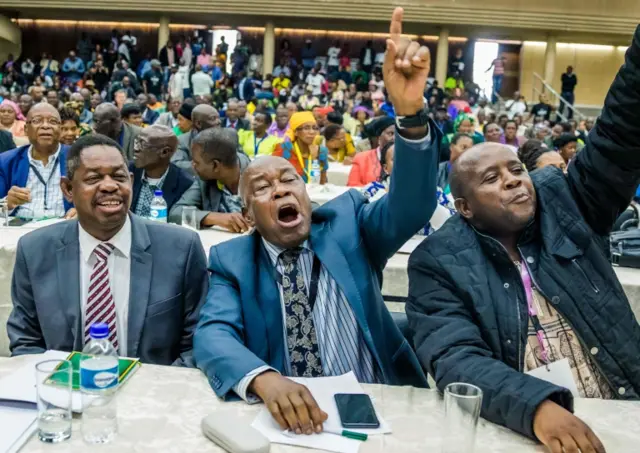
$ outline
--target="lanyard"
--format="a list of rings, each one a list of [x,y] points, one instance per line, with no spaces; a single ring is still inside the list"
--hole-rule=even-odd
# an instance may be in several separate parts
[[[311,310],[313,310],[317,296],[317,292],[319,283],[319,279],[321,267],[321,263],[316,254],[314,254],[311,278],[309,289],[308,298]],[[281,286],[283,286],[283,275],[277,270],[276,266],[267,265],[271,275],[275,282]],[[261,248],[264,257],[270,265],[271,263],[271,259],[263,244]]]
[[[311,182],[311,177],[310,173],[311,165],[311,154],[310,152],[308,158],[307,162],[307,166],[305,167],[303,158],[297,142],[294,142],[294,146],[297,157],[300,165],[303,171],[307,176],[307,182]]]
[[[527,300],[528,309],[528,313],[536,332],[536,336],[541,349],[541,356],[543,361],[547,364],[549,363],[549,358],[547,349],[544,344],[544,339],[545,333],[538,318],[538,312],[534,302],[534,298],[532,284],[532,280],[524,260],[520,265],[517,266],[519,269]]]
[[[34,174],[37,178],[44,186],[44,206],[45,210],[48,210],[48,185],[58,164],[59,154],[55,160],[51,171],[47,180],[45,181],[38,169],[31,163],[29,165]]]
[[[268,134],[267,134],[258,141],[257,138],[254,132],[254,159],[257,155],[261,144],[268,136]]]

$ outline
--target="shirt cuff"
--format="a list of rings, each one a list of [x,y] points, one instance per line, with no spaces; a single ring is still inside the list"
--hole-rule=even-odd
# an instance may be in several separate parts
[[[254,378],[263,373],[267,371],[278,371],[271,367],[264,365],[251,371],[244,376],[233,388],[234,392],[242,399],[249,404],[255,404],[261,401],[256,395],[251,393],[247,393],[249,387]]]
[[[426,126],[427,130],[426,134],[423,138],[419,139],[410,139],[405,137],[401,135],[399,131],[397,133],[397,137],[401,140],[409,143],[413,143],[418,144],[431,141],[430,130],[430,126],[428,123]]]

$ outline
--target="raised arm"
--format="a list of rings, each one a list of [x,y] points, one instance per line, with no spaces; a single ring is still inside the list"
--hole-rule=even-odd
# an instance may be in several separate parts
[[[603,235],[608,233],[620,213],[626,209],[632,199],[640,179],[640,27],[638,27],[626,55],[624,64],[619,71],[606,97],[601,115],[588,137],[586,145],[569,166],[568,179],[573,196],[590,226],[597,233]]]

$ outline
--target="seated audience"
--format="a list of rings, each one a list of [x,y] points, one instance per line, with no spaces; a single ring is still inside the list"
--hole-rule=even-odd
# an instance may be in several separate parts
[[[348,142],[347,139],[347,134],[344,128],[338,124],[328,124],[323,132],[324,142],[329,154],[329,157],[334,161],[344,163],[345,165],[349,165],[353,162],[353,158],[355,155],[355,148],[352,141]]]
[[[25,118],[17,104],[8,99],[4,99],[0,104],[0,128],[10,132],[14,138],[19,137],[25,137]]]
[[[374,120],[369,124],[372,136],[377,138],[378,147],[363,152],[357,153],[352,162],[352,167],[349,174],[347,185],[351,187],[357,187],[364,186],[379,179],[382,168],[380,164],[380,149],[390,142],[395,141],[395,120],[390,117],[384,116]]]
[[[473,146],[473,140],[469,135],[463,134],[457,134],[451,139],[450,146],[450,158],[448,162],[441,162],[438,167],[437,186],[441,188],[445,194],[450,194],[449,176],[454,162],[465,152]]]
[[[449,160],[449,151],[451,140],[455,134],[465,134],[471,136],[474,144],[478,144],[485,141],[483,134],[475,130],[475,119],[465,113],[461,113],[456,118],[454,124],[454,132],[443,137],[440,153],[440,162],[445,162]]]
[[[444,226],[415,250],[409,259],[409,299],[406,309],[420,361],[442,390],[451,382],[468,382],[483,390],[481,415],[491,422],[498,423],[543,443],[551,452],[602,452],[606,451],[592,430],[573,413],[573,396],[567,386],[575,387],[580,397],[631,400],[640,399],[640,328],[614,270],[600,247],[620,213],[626,209],[640,181],[640,27],[607,96],[600,119],[591,131],[586,148],[575,156],[566,176],[553,165],[529,174],[513,152],[497,143],[474,147],[456,160],[450,179],[458,214],[446,222]],[[526,374],[535,370],[548,377],[547,365],[558,379],[553,382]]]
[[[144,124],[142,118],[142,111],[138,104],[131,103],[129,104],[125,104],[120,112],[124,123],[141,128],[142,128]]]
[[[67,147],[60,144],[60,131],[61,121],[59,111],[49,104],[43,103],[34,106],[29,113],[25,130],[30,143],[7,152],[0,154],[0,198],[6,197],[11,215],[28,219],[36,219],[62,217],[72,208],[72,204],[64,199],[60,186],[60,180],[66,173],[65,163]]]
[[[225,120],[223,126],[224,127],[232,128],[238,130],[242,129],[245,130],[250,130],[251,128],[249,121],[240,116],[240,108],[238,99],[233,98],[228,99],[227,108],[225,112]]]
[[[167,210],[170,211],[173,206],[193,183],[192,175],[169,162],[178,147],[178,139],[169,127],[157,125],[153,125],[144,129],[136,138],[134,145],[134,156],[131,170],[133,174],[133,189],[131,209],[135,214],[144,217],[149,217],[151,204],[155,190],[162,190],[164,199],[167,204]]]
[[[121,113],[115,105],[108,103],[104,103],[97,106],[94,113],[93,123],[93,127],[96,133],[104,135],[117,142],[123,149],[129,161],[133,159],[133,155],[135,138],[142,130],[141,128],[123,121]]]
[[[282,157],[289,161],[294,167],[305,183],[310,183],[313,161],[318,160],[320,167],[320,184],[326,184],[326,172],[328,169],[327,150],[325,146],[316,144],[316,140],[319,136],[319,128],[312,112],[304,111],[306,112],[297,112],[292,115],[290,119],[290,128],[287,134],[285,141],[277,145],[273,153],[274,156]]]
[[[252,159],[259,156],[272,154],[277,144],[283,140],[267,132],[270,127],[272,122],[271,115],[264,110],[256,110],[253,116],[252,127],[252,131],[238,130],[239,143],[244,153]]]
[[[179,122],[179,114],[182,105],[180,99],[169,99],[167,102],[167,111],[161,114],[158,119],[154,124],[170,127],[174,132],[178,136],[183,133],[178,126]]]
[[[273,121],[267,132],[271,135],[283,139],[289,128],[289,116],[286,104],[282,103],[277,106],[276,110],[275,121]]]
[[[578,139],[575,135],[564,133],[553,140],[553,144],[554,148],[560,155],[564,160],[567,165],[575,156],[577,152],[577,145]]]
[[[250,224],[242,217],[242,204],[238,193],[240,176],[249,163],[249,158],[243,153],[238,151],[238,142],[237,133],[229,128],[212,127],[205,130],[196,137],[192,144],[193,168],[198,178],[173,207],[169,214],[169,221],[175,223],[181,223],[183,206],[195,206],[198,225],[202,228],[206,227],[217,226],[225,228],[230,231],[240,233],[249,230]]]
[[[137,103],[139,108],[141,112],[141,123],[145,125],[150,125],[155,123],[161,115],[150,106],[157,104],[157,99],[154,94],[150,94],[146,95],[142,93],[137,96]]]
[[[64,145],[71,146],[75,142],[79,135],[80,131],[80,122],[79,117],[75,109],[68,107],[66,107],[60,110],[60,117],[61,121],[60,130],[60,143]]]
[[[483,133],[486,142],[491,143],[502,143],[502,129],[498,124],[494,123],[487,123],[484,128]]]
[[[431,124],[398,131],[392,188],[387,196],[371,204],[358,191],[349,191],[313,212],[304,182],[297,170],[288,160],[273,156],[254,160],[242,176],[241,189],[247,220],[256,225],[254,233],[212,247],[210,254],[210,290],[194,339],[196,364],[205,374],[218,397],[229,399],[239,396],[246,400],[261,399],[282,428],[305,434],[320,432],[327,416],[305,386],[291,381],[288,377],[337,376],[352,371],[360,382],[426,387],[427,382],[414,353],[384,305],[380,287],[380,277],[386,262],[430,217],[435,207],[435,199],[425,199],[424,193],[434,193],[440,131]],[[411,116],[423,108],[422,95],[429,67],[428,50],[415,46],[402,46],[410,53],[417,52],[417,58],[405,54],[406,62],[413,61],[409,69],[396,68],[394,51],[399,47],[400,35],[388,47],[384,71],[388,93],[398,115]]]
[[[531,139],[521,146],[518,152],[518,157],[525,167],[529,172],[549,166],[553,166],[562,170],[565,174],[568,166],[561,155],[556,151],[548,148],[542,141]]]
[[[512,148],[517,149],[527,140],[522,136],[518,136],[518,125],[516,120],[507,120],[504,130],[504,144],[514,147]]]
[[[65,196],[77,208],[77,219],[42,228],[23,236],[19,243],[12,284],[13,309],[7,324],[11,355],[40,354],[47,350],[80,351],[89,340],[89,327],[101,318],[110,326],[110,340],[121,356],[138,357],[144,362],[165,365],[189,365],[191,361],[193,331],[208,288],[205,254],[197,234],[188,230],[146,220],[128,214],[131,195],[131,183],[125,155],[117,143],[105,136],[93,134],[82,137],[72,146],[64,163],[68,172],[61,183]],[[167,259],[168,243],[172,259]]]
[[[221,122],[218,111],[210,105],[203,104],[195,106],[184,103],[180,110],[179,116],[189,120],[191,127],[189,132],[178,137],[178,148],[171,160],[172,163],[193,174],[192,159],[192,143],[194,138],[201,132],[209,128],[220,127]]]

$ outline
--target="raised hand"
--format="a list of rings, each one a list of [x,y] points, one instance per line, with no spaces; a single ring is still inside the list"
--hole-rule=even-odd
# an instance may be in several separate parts
[[[396,8],[393,13],[390,26],[390,35],[386,42],[386,53],[383,68],[383,72],[385,87],[397,115],[402,116],[409,116],[414,115],[424,107],[423,95],[430,67],[430,53],[427,47],[423,46],[402,36],[402,28],[403,8]]]

